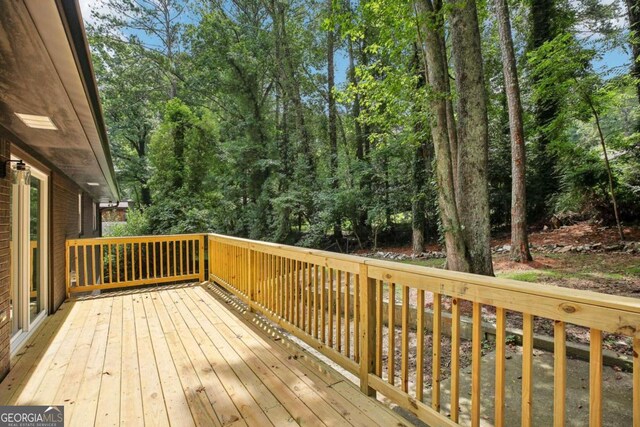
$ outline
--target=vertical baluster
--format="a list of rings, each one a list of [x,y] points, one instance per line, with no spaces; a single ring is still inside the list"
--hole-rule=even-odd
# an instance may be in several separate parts
[[[554,410],[554,427],[563,427],[565,424],[565,407],[566,385],[566,346],[565,323],[557,320],[554,323]]]
[[[294,270],[294,283],[295,303],[296,325],[299,329],[302,323],[301,320],[301,291],[299,278],[300,274],[301,262],[297,260],[294,260],[295,267]]]
[[[139,242],[138,245],[138,276],[139,280],[142,280],[142,242]]]
[[[306,276],[305,285],[307,293],[306,311],[307,317],[307,332],[310,336],[312,333],[312,311],[313,309],[311,296],[312,288],[312,273],[311,275],[312,268],[312,264],[307,263],[305,272]]]
[[[328,301],[328,344],[331,349],[334,345],[334,272],[333,268],[329,268],[328,271],[329,278]]]
[[[178,245],[178,255],[179,271],[179,275],[181,276],[185,273],[183,272],[184,264],[183,244],[183,240],[179,240],[177,241]],[[234,261],[233,257],[232,259],[232,263]],[[232,283],[234,282],[229,282]]]
[[[129,280],[131,281],[135,281],[135,245],[132,241],[130,244],[130,269]]]
[[[158,277],[157,272],[158,259],[157,254],[156,245],[156,241],[153,241],[152,243],[153,259],[152,257],[153,267],[153,277],[154,279]],[[161,259],[160,262],[161,264]]]
[[[192,240],[191,241],[191,254],[192,268],[191,272],[192,274],[196,274],[196,252],[197,244],[198,242],[194,239]]]
[[[482,342],[481,313],[481,304],[477,302],[473,302],[472,327],[472,366],[471,407],[471,423],[473,427],[476,427],[480,425],[480,418],[481,404],[480,400],[481,380],[481,346]]]
[[[378,377],[382,377],[382,361],[383,339],[383,284],[382,280],[376,280],[376,365],[375,372]]]
[[[145,273],[145,279],[149,279],[150,278],[149,269],[149,242],[145,242],[144,244],[145,250],[145,262],[146,268]]]
[[[274,313],[276,312],[275,302],[276,280],[276,276],[274,260],[275,257],[272,255],[270,255],[269,260],[270,275],[269,298],[269,304],[271,312]]]
[[[313,297],[314,329],[313,327],[314,333],[314,338],[318,340],[319,332],[319,318],[318,295],[319,291],[318,282],[318,266],[314,264],[313,267],[313,293],[314,293]]]
[[[341,319],[342,315],[341,310],[342,293],[341,272],[340,270],[336,270],[336,350],[341,353],[342,349],[342,334]]]
[[[79,268],[79,248],[77,242],[74,246],[75,264],[76,284],[75,282],[76,287],[80,286],[81,285],[80,280],[80,276],[81,276]]]
[[[321,336],[321,342],[326,344],[326,311],[327,307],[326,300],[326,267],[322,266],[321,269],[321,274],[320,305],[321,305],[320,310]]]
[[[416,308],[417,312],[416,325],[416,400],[422,402],[423,398],[424,380],[424,319],[425,291],[420,288],[417,292],[417,297]]]
[[[264,265],[265,277],[264,283],[263,300],[264,305],[267,310],[269,309],[269,297],[270,273],[270,269],[269,260],[270,254],[265,253],[263,261]]]
[[[113,283],[114,282],[113,277],[112,258],[112,245],[110,244],[108,244],[108,261],[109,279],[109,283]]]
[[[177,276],[177,248],[176,241],[174,240],[172,241],[173,255],[173,270],[172,272],[174,277]],[[229,260],[228,245],[226,245],[225,252],[225,274],[224,278],[227,283],[229,283],[229,279],[228,268]]]
[[[117,242],[115,245],[116,249],[116,260],[117,278],[117,282],[120,283],[121,282],[120,263],[120,246]]]
[[[345,288],[344,292],[345,296],[344,301],[344,319],[345,323],[344,325],[345,339],[344,341],[345,355],[350,358],[351,348],[350,344],[351,330],[350,307],[350,301],[351,297],[350,286],[351,273],[345,272]]]
[[[273,287],[272,291],[273,311],[275,315],[279,315],[279,277],[278,260],[278,256],[274,255],[272,258],[273,272],[274,276],[273,277]]]
[[[404,392],[408,392],[409,377],[408,373],[409,339],[409,287],[401,284],[402,300],[402,309],[401,313],[402,319],[401,318],[402,330],[401,353],[401,387]]]
[[[494,403],[495,413],[495,419],[494,423],[496,427],[504,426],[505,389],[505,368],[506,346],[505,325],[506,317],[504,308],[496,307],[496,330],[495,383],[495,399]]]
[[[293,291],[293,287],[292,282],[293,284],[292,275],[293,275],[292,260],[286,257],[285,261],[287,272],[286,276],[287,280],[286,289],[287,287],[287,319],[290,323],[294,324],[293,304],[294,298]]]
[[[271,259],[272,267],[272,273],[273,275],[272,280],[271,299],[272,310],[276,315],[278,309],[277,305],[278,287],[278,279],[277,262],[277,258],[274,254]]]
[[[353,302],[354,310],[353,319],[354,326],[353,330],[354,338],[354,359],[358,364],[360,361],[360,338],[361,334],[360,327],[361,303],[360,292],[360,277],[356,276],[354,279],[354,287]],[[372,298],[374,295],[374,290],[369,288],[368,295]],[[374,319],[370,319],[372,326],[375,325]],[[370,355],[369,358],[373,358],[374,355]],[[368,283],[368,278],[367,276],[367,281],[362,283]],[[375,340],[375,336],[370,338]]]
[[[387,361],[388,365],[388,383],[395,386],[395,287],[396,289],[395,283],[389,283],[388,286],[388,357]]]
[[[441,335],[442,313],[442,298],[440,293],[433,293],[433,328],[432,357],[432,408],[437,411],[440,412],[441,400],[440,398],[441,394],[440,390],[441,380]]]
[[[301,310],[300,315],[302,323],[301,327],[303,331],[307,331],[307,295],[306,291],[307,287],[306,285],[307,277],[307,270],[308,264],[305,262],[301,264],[300,279],[300,302]]]
[[[95,253],[95,245],[92,244],[88,247],[90,247],[91,262],[92,270],[92,280],[91,284],[96,286],[97,282],[97,279],[96,281],[97,276],[96,272]]]
[[[632,389],[633,395],[633,427],[640,427],[640,338],[636,336],[633,340],[633,385]]]
[[[129,282],[128,262],[129,257],[128,256],[128,243],[124,242],[126,243],[123,243],[123,260],[124,274],[124,278],[125,282]]]
[[[590,426],[594,427],[598,427],[602,425],[602,331],[591,328],[590,333],[590,371],[589,382],[590,386],[589,391],[589,412]]]
[[[105,272],[104,265],[104,245],[100,244],[99,247],[100,267],[100,275],[102,284],[105,284],[105,277],[104,270]]]
[[[87,257],[88,259],[87,252],[87,246],[83,245],[82,248],[83,257],[84,277],[84,285],[89,285],[88,267],[87,266],[88,262]]]
[[[167,240],[159,242],[160,275],[161,277],[170,276],[169,267],[170,269],[170,257],[169,244]],[[164,256],[166,252],[166,257]],[[154,247],[155,249],[155,242]]]
[[[452,318],[451,347],[451,397],[451,420],[457,423],[459,414],[459,396],[460,372],[459,368],[460,348],[460,300],[456,298],[452,298]]]
[[[522,366],[522,427],[532,426],[533,416],[532,388],[533,338],[533,315],[527,313],[523,313],[523,344],[522,349],[523,353]]]
[[[280,256],[279,261],[280,268],[281,288],[281,317],[287,320],[287,299],[288,295],[286,292],[287,273],[286,264],[286,258]]]

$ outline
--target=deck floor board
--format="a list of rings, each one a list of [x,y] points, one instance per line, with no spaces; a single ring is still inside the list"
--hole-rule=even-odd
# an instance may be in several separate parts
[[[335,426],[410,425],[407,421],[380,403],[364,395],[350,382],[296,345],[239,313],[218,294],[198,285],[182,285],[104,294],[98,297],[89,297],[65,304],[66,314],[52,316],[12,362],[12,371],[0,385],[0,404],[65,404],[66,425],[154,425],[188,426],[199,425],[234,426],[326,425]]]

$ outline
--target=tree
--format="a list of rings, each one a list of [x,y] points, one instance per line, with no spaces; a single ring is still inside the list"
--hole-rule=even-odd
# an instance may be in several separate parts
[[[181,44],[181,35],[186,9],[185,3],[180,0],[149,0],[141,1],[125,0],[103,0],[102,7],[93,11],[93,15],[98,22],[99,31],[115,41],[137,47],[138,55],[152,61],[163,76],[162,82],[166,85],[165,89],[168,98],[175,98],[178,94],[178,82],[181,76],[179,68],[179,63]]]
[[[484,84],[483,63],[476,6],[474,0],[467,0],[461,5],[454,0],[450,0],[451,8],[451,25],[452,55],[456,79],[455,83],[458,96],[457,104],[458,174],[456,200],[463,234],[469,255],[471,272],[486,275],[493,275],[490,241],[489,205],[487,172],[488,164],[488,132],[487,99]]]
[[[419,19],[425,19],[424,32],[424,41],[425,60],[429,85],[434,94],[431,103],[433,115],[430,126],[435,150],[436,174],[442,229],[444,235],[447,255],[447,268],[458,271],[471,271],[471,262],[462,231],[462,224],[459,217],[455,191],[453,163],[448,129],[449,125],[447,111],[447,99],[450,95],[448,91],[448,70],[445,58],[444,46],[440,41],[444,28],[442,11],[437,3],[433,3],[429,0],[418,0],[416,4]]]
[[[535,122],[535,133],[534,144],[531,158],[537,166],[532,170],[533,176],[530,182],[530,187],[536,191],[530,191],[529,206],[534,219],[540,219],[549,213],[551,196],[559,190],[559,184],[557,166],[557,157],[551,143],[557,139],[557,128],[551,124],[559,113],[561,106],[561,99],[554,90],[548,90],[541,96],[537,97],[533,107],[533,111]],[[531,28],[528,48],[529,52],[533,52],[540,48],[546,43],[550,42],[565,31],[567,24],[563,18],[563,13],[558,9],[557,0],[530,0],[530,24]],[[540,82],[534,77],[530,83],[535,91]]]
[[[337,114],[335,92],[335,68],[334,64],[335,46],[335,32],[334,27],[329,23],[330,27],[327,32],[327,86],[328,108],[328,134],[330,150],[330,160],[329,158],[330,170],[331,187],[335,192],[338,188],[338,183],[336,175],[338,164]],[[337,211],[335,214],[335,222],[333,228],[333,233],[336,240],[342,239],[341,217]],[[333,0],[327,0],[327,5],[328,19],[330,22],[333,12]]]
[[[639,103],[640,101],[640,1],[636,0],[625,0],[630,31],[629,42],[632,52],[632,57],[631,74],[636,80],[636,91]],[[637,130],[640,131],[640,119],[638,122],[639,129]]]
[[[496,0],[495,4],[500,38],[500,45],[502,54],[505,89],[508,106],[510,134],[511,138],[512,180],[511,225],[511,259],[518,262],[527,262],[532,260],[528,243],[526,209],[526,157],[522,111],[516,61],[511,32],[511,28],[508,5],[506,0]]]
[[[151,192],[149,187],[150,173],[148,159],[148,147],[153,129],[156,106],[161,98],[157,90],[158,72],[152,63],[137,56],[133,47],[113,40],[96,31],[94,27],[89,26],[88,30],[92,48],[95,72],[100,84],[100,91],[103,109],[108,130],[118,178],[124,197],[132,197],[144,207],[152,204]]]

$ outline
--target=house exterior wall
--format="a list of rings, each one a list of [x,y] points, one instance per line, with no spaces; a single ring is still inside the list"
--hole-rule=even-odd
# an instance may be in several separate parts
[[[10,334],[11,328],[9,316],[10,280],[10,256],[9,252],[10,244],[10,210],[9,201],[11,186],[9,178],[0,178],[0,378],[4,378],[10,367]],[[3,165],[10,157],[10,146],[8,141],[0,138],[0,161]]]
[[[49,174],[49,208],[49,239],[50,243],[49,254],[50,288],[49,312],[54,313],[66,298],[65,267],[65,243],[67,239],[96,237],[100,235],[101,224],[99,216],[99,209],[93,210],[93,201],[87,193],[83,193],[82,204],[82,223],[83,233],[80,233],[79,214],[79,195],[82,191],[78,185],[61,173],[54,170]],[[9,197],[12,186],[9,177],[4,179],[0,178],[0,381],[5,377],[10,367],[10,338],[11,330],[9,314],[10,284],[10,208]],[[4,163],[10,159],[11,145],[9,141],[0,137],[0,162]],[[36,157],[35,160],[47,165],[46,160]],[[95,230],[93,216],[94,212],[97,217]]]

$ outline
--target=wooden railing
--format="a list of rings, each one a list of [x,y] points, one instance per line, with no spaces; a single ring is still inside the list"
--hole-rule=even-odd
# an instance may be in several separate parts
[[[205,264],[204,235],[188,235],[152,236],[110,238],[75,239],[66,241],[66,272],[67,294],[152,284],[193,280],[203,281],[205,277]]]
[[[209,278],[233,293],[251,308],[298,337],[359,378],[362,391],[370,395],[379,392],[431,425],[455,425],[463,415],[475,426],[480,425],[481,418],[490,418],[498,426],[514,424],[513,420],[505,421],[506,345],[506,314],[517,312],[522,322],[521,425],[533,425],[533,388],[535,380],[533,373],[534,316],[554,320],[554,360],[553,409],[554,426],[565,424],[567,366],[565,349],[567,324],[588,328],[590,337],[589,388],[589,421],[592,426],[602,425],[602,332],[618,333],[630,337],[633,348],[633,426],[640,426],[640,300],[548,286],[486,277],[216,235],[208,235]],[[461,399],[461,313],[468,310],[472,316],[470,410],[463,414],[459,408]],[[492,384],[481,383],[481,363],[483,339],[482,320],[483,306],[495,311],[496,326],[495,361],[495,376]],[[481,392],[493,392],[494,406],[492,417],[482,412]],[[449,410],[446,414],[443,407],[442,381],[446,375],[449,382]],[[425,369],[431,367],[430,384],[425,384]],[[450,347],[449,356],[442,356],[443,343]],[[451,320],[447,331],[443,330],[443,317]],[[409,318],[412,310],[416,312],[415,319]]]

